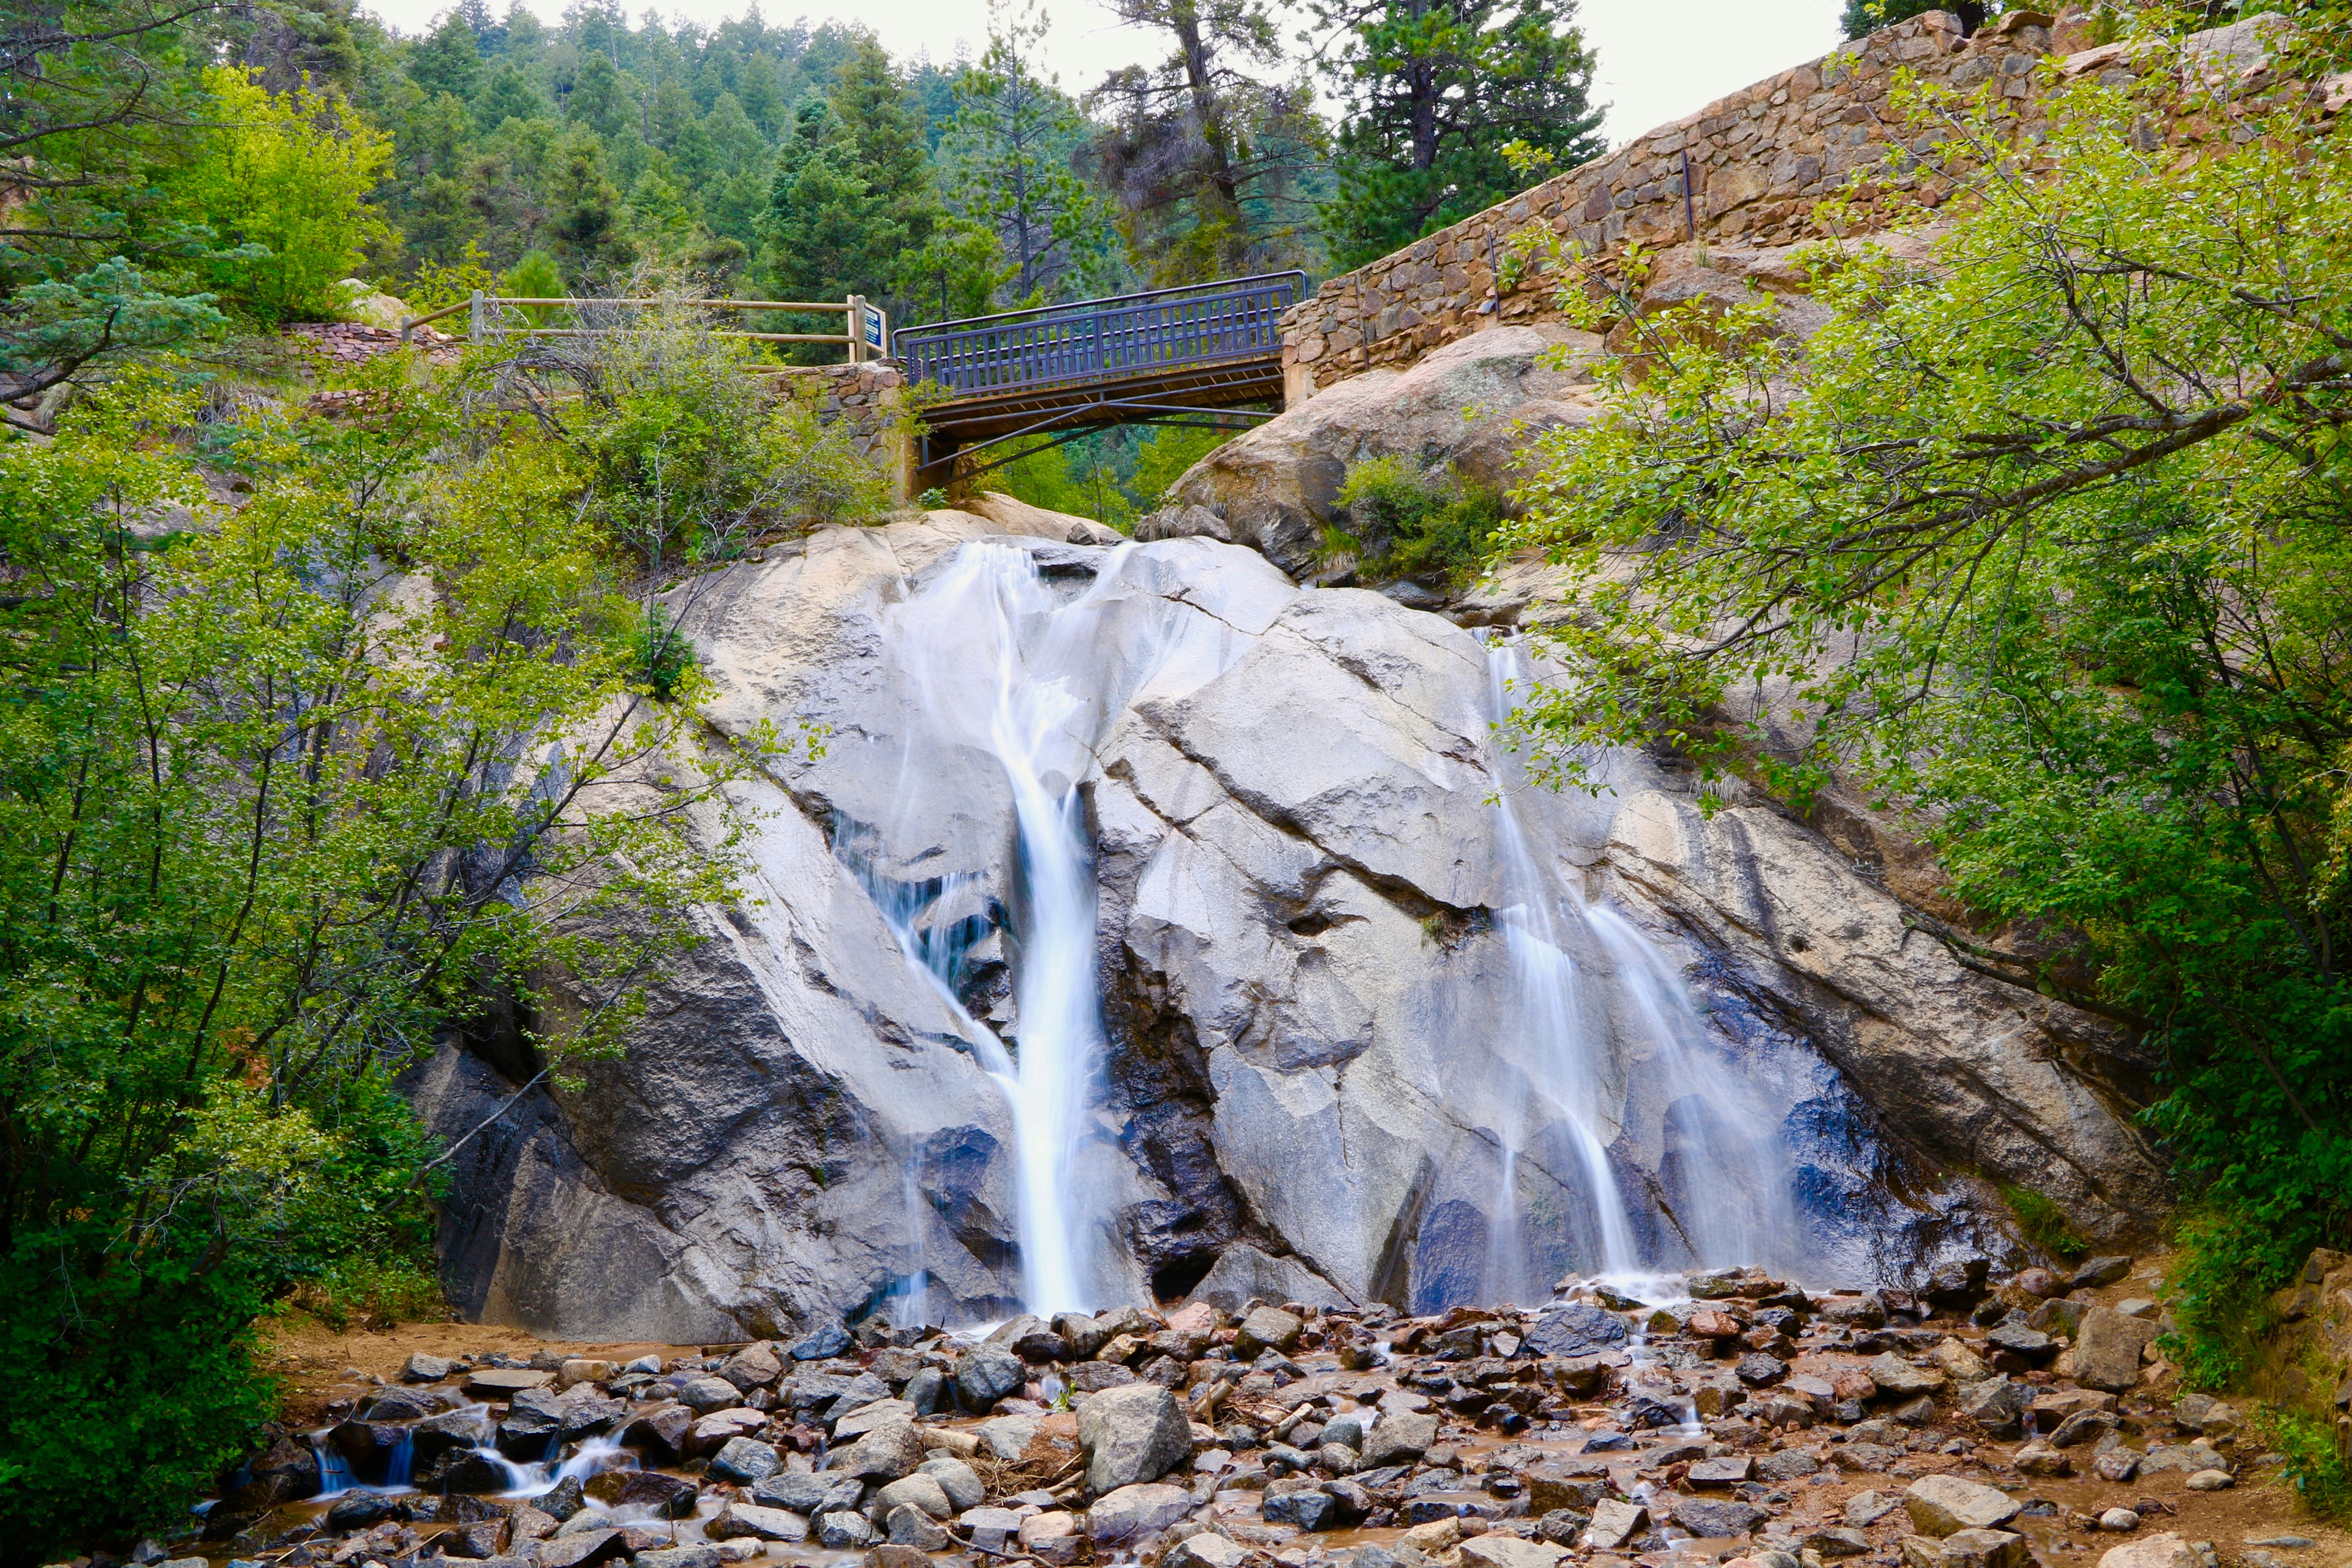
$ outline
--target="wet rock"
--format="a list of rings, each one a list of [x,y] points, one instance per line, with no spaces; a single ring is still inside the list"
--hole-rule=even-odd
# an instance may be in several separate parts
[[[1826,1527],[1804,1536],[1800,1543],[1803,1549],[1829,1560],[1865,1555],[1873,1549],[1870,1540],[1861,1530],[1850,1527]]]
[[[1933,1270],[1923,1293],[1931,1305],[1947,1310],[1965,1311],[1984,1297],[1990,1267],[1990,1259],[1976,1258],[1940,1264]]]
[[[1464,1568],[1556,1568],[1567,1552],[1562,1547],[1544,1542],[1530,1542],[1496,1531],[1465,1540],[1458,1551]]]
[[[1752,1352],[1740,1357],[1734,1369],[1736,1374],[1743,1384],[1752,1387],[1763,1387],[1778,1383],[1787,1375],[1787,1366],[1777,1357],[1760,1352]]]
[[[2070,1475],[2074,1469],[2071,1458],[2064,1452],[2043,1442],[2034,1442],[2021,1447],[2014,1456],[2012,1462],[2021,1474],[2040,1478],[2057,1478]]]
[[[1367,1467],[1376,1468],[1418,1459],[1436,1442],[1440,1421],[1434,1414],[1402,1412],[1382,1416],[1364,1440],[1363,1461]]]
[[[698,1415],[706,1415],[713,1412],[740,1405],[741,1392],[736,1385],[719,1377],[706,1374],[690,1379],[678,1388],[677,1398]]]
[[[1899,1544],[1906,1568],[2025,1568],[2032,1559],[2025,1536],[1992,1530],[1963,1530],[1940,1540],[1915,1535],[1904,1537]]]
[[[2039,1303],[2026,1316],[2027,1326],[2051,1335],[2072,1337],[2078,1333],[2083,1316],[2090,1309],[2091,1303],[2068,1298],[2053,1298]]]
[[[1104,1391],[1089,1397],[1078,1413],[1078,1442],[1087,1460],[1088,1487],[1097,1494],[1106,1494],[1121,1487],[1155,1480],[1191,1458],[1191,1426],[1179,1401],[1167,1389],[1147,1384]]]
[[[1938,1474],[1920,1478],[1909,1484],[1900,1500],[1918,1534],[1933,1538],[1944,1537],[1964,1530],[1999,1530],[2016,1519],[2022,1505],[2001,1491],[1953,1476]]]
[[[807,1540],[810,1530],[809,1521],[803,1514],[784,1509],[739,1501],[730,1503],[712,1521],[711,1532],[722,1538],[749,1536],[766,1541],[798,1542]]]
[[[923,1564],[928,1568],[929,1558],[920,1554],[945,1551],[956,1544],[954,1538],[929,1513],[910,1504],[898,1504],[883,1510],[883,1526],[888,1547],[908,1551],[911,1563]]]
[[[745,1436],[735,1436],[727,1441],[709,1460],[709,1472],[720,1478],[746,1485],[756,1483],[782,1468],[782,1460],[777,1450],[768,1444]]]
[[[780,1472],[770,1475],[751,1489],[751,1495],[755,1504],[783,1510],[812,1517],[821,1513],[856,1508],[865,1489],[859,1478],[827,1472]]]
[[[1306,1531],[1320,1531],[1337,1528],[1344,1521],[1340,1502],[1309,1480],[1286,1484],[1293,1489],[1277,1492],[1270,1487],[1262,1505],[1262,1515],[1268,1523],[1288,1524]]]
[[[583,1496],[611,1509],[637,1506],[650,1510],[656,1517],[672,1519],[691,1517],[699,1491],[693,1480],[655,1470],[608,1470],[590,1479],[582,1488]]]
[[[1622,1347],[1630,1332],[1624,1321],[1614,1313],[1585,1303],[1572,1303],[1543,1311],[1523,1339],[1519,1354],[1536,1357],[1581,1357]]]
[[[852,1441],[884,1426],[913,1422],[919,1413],[913,1403],[906,1400],[878,1399],[853,1408],[832,1422],[833,1436],[835,1442]]]
[[[837,1321],[820,1326],[793,1344],[788,1353],[794,1362],[822,1361],[841,1355],[851,1348],[852,1341],[845,1329]]]
[[[1171,1525],[1192,1510],[1192,1496],[1185,1488],[1162,1484],[1139,1484],[1118,1489],[1095,1500],[1087,1517],[1087,1533],[1097,1542],[1123,1542]]]
[[[1529,1510],[1539,1515],[1562,1510],[1589,1513],[1612,1490],[1604,1467],[1590,1461],[1541,1466],[1522,1473]]]
[[[2022,1322],[2005,1322],[1990,1331],[1986,1336],[1986,1343],[1995,1351],[1994,1366],[2012,1370],[2043,1367],[2055,1356],[2060,1347],[2047,1334]]]
[[[972,1545],[984,1553],[1004,1554],[1015,1539],[1024,1516],[1013,1510],[1000,1507],[982,1506],[967,1510],[959,1521]]]
[[[530,1556],[538,1568],[599,1568],[600,1564],[625,1559],[629,1553],[621,1530],[600,1527],[555,1537],[533,1545]]]
[[[784,1364],[769,1344],[763,1342],[751,1345],[731,1357],[719,1368],[718,1375],[745,1392],[757,1388],[772,1386],[782,1374]]]
[[[1990,1367],[1960,1340],[1948,1336],[1930,1352],[1937,1363],[1955,1384],[1967,1384],[1981,1381],[1992,1375]]]
[[[829,1457],[828,1472],[883,1482],[892,1481],[912,1473],[927,1456],[917,1429],[911,1423],[898,1422],[871,1430],[846,1447],[835,1450]]]
[[[1811,1452],[1802,1448],[1790,1448],[1764,1457],[1755,1467],[1758,1479],[1771,1483],[1784,1483],[1814,1475],[1822,1468],[1821,1462]]]
[[[2050,1434],[2047,1440],[2052,1446],[2062,1449],[2096,1441],[2107,1433],[2116,1430],[2119,1425],[2118,1417],[2105,1411],[2084,1410],[2069,1416]]]
[[[1291,1313],[1274,1308],[1261,1306],[1244,1315],[1237,1328],[1234,1346],[1235,1356],[1244,1360],[1253,1360],[1268,1349],[1286,1353],[1296,1347],[1304,1327],[1302,1321]]]
[[[1001,1347],[983,1345],[964,1355],[956,1365],[956,1384],[962,1402],[967,1409],[984,1412],[997,1401],[1019,1390],[1027,1381],[1026,1366],[1017,1356]]]
[[[1027,1552],[1050,1564],[1066,1564],[1076,1560],[1082,1542],[1078,1519],[1068,1511],[1055,1510],[1036,1514],[1024,1521],[1016,1536],[1020,1544]]]
[[[718,1546],[709,1542],[660,1547],[639,1552],[634,1561],[638,1568],[719,1568],[721,1558]]]
[[[493,1402],[509,1400],[518,1393],[543,1388],[553,1382],[555,1374],[551,1372],[523,1369],[477,1367],[468,1372],[464,1391],[473,1398]]]
[[[1754,1461],[1747,1456],[1733,1455],[1723,1458],[1702,1459],[1693,1464],[1686,1475],[1687,1484],[1696,1489],[1719,1489],[1727,1488],[1748,1481],[1753,1477],[1756,1468]]]
[[[445,1556],[482,1561],[498,1556],[506,1546],[509,1524],[504,1518],[457,1524],[443,1531],[433,1539]]]
[[[1770,1517],[1765,1510],[1743,1501],[1678,1498],[1670,1504],[1669,1516],[1673,1522],[1694,1535],[1705,1537],[1728,1537],[1748,1534]]]
[[[331,1531],[342,1532],[364,1529],[386,1520],[403,1516],[403,1509],[394,1500],[377,1493],[355,1492],[340,1496],[328,1510],[325,1517],[327,1527]]]
[[[2021,1417],[2030,1402],[2031,1389],[2026,1385],[2003,1378],[1991,1378],[1964,1387],[1958,1401],[1961,1412],[1978,1424],[1988,1435],[1999,1437],[2013,1436],[2021,1429]]]
[[[862,1550],[874,1543],[875,1532],[871,1524],[863,1514],[849,1510],[836,1510],[821,1515],[815,1522],[820,1545],[831,1550]]]
[[[944,1489],[936,1479],[919,1471],[882,1486],[874,1500],[877,1510],[886,1521],[891,1510],[902,1505],[913,1506],[935,1520],[952,1518],[956,1510]]]
[[[1864,1369],[1879,1394],[1907,1399],[1921,1395],[1931,1395],[1948,1387],[1949,1380],[1942,1369],[1916,1366],[1891,1351],[1872,1358]]]
[[[1170,1548],[1161,1560],[1162,1568],[1247,1568],[1253,1555],[1247,1549],[1223,1536],[1212,1532],[1205,1531],[1187,1537]],[[1358,1562],[1360,1568],[1363,1561],[1360,1555]]]

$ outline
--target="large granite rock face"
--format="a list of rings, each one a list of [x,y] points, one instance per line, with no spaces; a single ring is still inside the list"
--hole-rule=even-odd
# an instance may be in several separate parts
[[[1039,766],[1079,792],[1095,855],[1096,952],[1109,1048],[1074,1169],[1103,1226],[1094,1304],[1185,1293],[1428,1305],[1539,1287],[1615,1244],[1659,1264],[1768,1262],[1824,1283],[1872,1281],[1990,1237],[1983,1177],[2047,1192],[2094,1236],[2137,1230],[2162,1183],[2147,1150],[2072,1063],[2101,1037],[2087,1019],[1970,973],[1904,927],[1901,908],[1806,828],[1759,805],[1702,815],[1684,778],[1628,753],[1603,796],[1528,791],[1494,745],[1495,669],[1475,634],[1367,591],[1299,589],[1258,552],[1198,536],[1108,549],[1077,520],[1006,509],[815,536],[688,585],[678,605],[719,689],[707,713],[721,731],[800,718],[827,728],[823,756],[797,758],[746,799],[761,812],[746,905],[707,914],[707,941],[664,988],[624,1060],[594,1067],[578,1096],[535,1088],[456,1160],[442,1241],[454,1299],[467,1313],[574,1339],[736,1340],[862,1314],[922,1285],[908,1310],[934,1319],[1004,1316],[1021,1290],[1013,1138],[997,1036],[1017,1048],[1024,900],[1008,773],[991,748],[990,596],[938,605],[961,545],[995,535],[1034,595],[1019,635],[1055,657],[1067,709]],[[437,1131],[470,1130],[531,1074],[509,1050],[451,1045],[415,1077],[412,1092]],[[1710,1203],[1709,1179],[1729,1169],[1769,1173],[1779,1199]],[[1530,973],[1553,973],[1560,1016],[1538,1028],[1527,1001]],[[1593,1193],[1619,1190],[1631,1226],[1612,1234]]]
[[[1601,339],[1563,326],[1503,326],[1468,336],[1433,351],[1403,372],[1375,370],[1344,380],[1215,449],[1170,487],[1163,508],[1138,524],[1137,538],[1146,540],[1203,533],[1256,548],[1295,578],[1312,576],[1323,525],[1337,519],[1334,503],[1350,467],[1370,458],[1405,457],[1423,463],[1451,462],[1464,476],[1500,490],[1526,477],[1517,466],[1532,436],[1591,418],[1591,365],[1603,352]]]

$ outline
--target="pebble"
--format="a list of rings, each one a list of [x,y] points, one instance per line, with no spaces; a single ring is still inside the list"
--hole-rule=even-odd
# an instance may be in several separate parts
[[[2105,1531],[2127,1532],[2137,1529],[2141,1521],[2138,1514],[2126,1508],[2118,1507],[2108,1509],[2097,1517],[2099,1527]]]

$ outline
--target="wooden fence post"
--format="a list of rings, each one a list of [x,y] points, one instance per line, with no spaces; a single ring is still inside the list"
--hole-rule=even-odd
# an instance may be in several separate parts
[[[846,299],[846,333],[848,341],[848,363],[855,364],[862,363],[865,357],[865,348],[863,330],[864,302],[862,296],[851,294]]]
[[[468,339],[471,343],[479,344],[483,340],[486,323],[485,296],[479,289],[471,291],[468,322]]]

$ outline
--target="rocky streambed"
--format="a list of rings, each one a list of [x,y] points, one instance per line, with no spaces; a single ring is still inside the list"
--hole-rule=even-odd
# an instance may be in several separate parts
[[[730,1562],[906,1568],[1131,1563],[1171,1568],[1686,1568],[1739,1560],[1743,1568],[2022,1568],[2103,1557],[2106,1568],[2330,1568],[2340,1555],[2284,1528],[2290,1506],[2233,1411],[2202,1395],[2178,1397],[2153,1342],[2162,1322],[2150,1272],[2114,1257],[2060,1278],[2032,1268],[1993,1284],[1983,1259],[1945,1264],[1910,1290],[1817,1293],[1752,1269],[1647,1281],[1640,1299],[1572,1279],[1542,1311],[1459,1307],[1433,1317],[1265,1302],[1015,1318],[978,1335],[867,1321],[797,1339],[614,1359],[562,1352],[412,1357],[399,1373],[321,1389],[327,1426],[278,1435],[236,1470],[205,1514],[201,1552],[246,1568],[481,1563],[495,1568],[711,1568]]]

